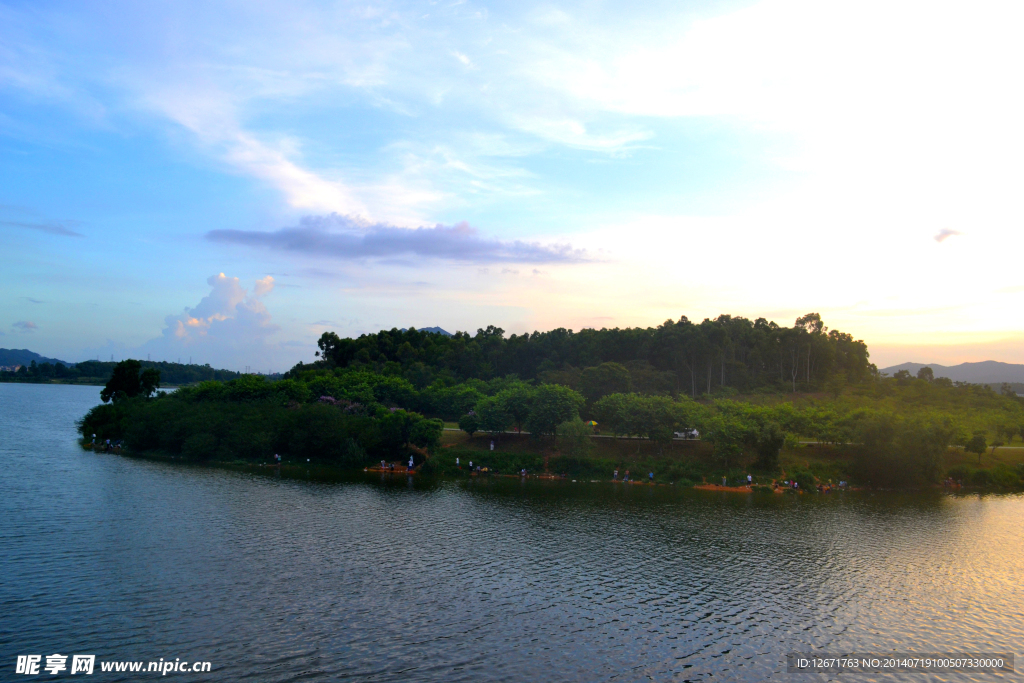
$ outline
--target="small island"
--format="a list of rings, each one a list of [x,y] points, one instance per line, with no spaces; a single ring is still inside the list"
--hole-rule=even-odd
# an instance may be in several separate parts
[[[507,336],[495,327],[451,335],[416,329],[383,331],[348,340],[327,332],[319,339],[316,363],[298,364],[276,381],[257,375],[201,381],[169,393],[159,391],[160,371],[133,360],[117,363],[97,405],[78,423],[85,447],[108,448],[108,442],[133,455],[222,465],[323,467],[344,470],[375,469],[441,475],[523,475],[741,490],[830,491],[841,486],[881,488],[970,487],[1021,488],[1024,449],[1003,447],[1024,436],[1024,401],[1006,386],[1003,391],[934,377],[929,368],[884,377],[871,362],[865,343],[826,326],[813,312],[791,326],[724,315],[695,324],[684,317],[653,328],[559,330]]]

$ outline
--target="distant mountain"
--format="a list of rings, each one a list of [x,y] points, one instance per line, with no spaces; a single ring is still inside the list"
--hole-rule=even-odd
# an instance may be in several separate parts
[[[68,367],[75,365],[69,362],[57,359],[45,357],[26,349],[8,349],[0,348],[0,366],[23,365],[30,365],[33,360],[38,364],[47,363],[54,364],[60,363]]]
[[[448,337],[452,337],[453,335],[440,327],[436,327],[416,328],[420,332],[436,333]],[[407,328],[402,328],[401,331],[403,332],[407,330]]]
[[[977,384],[1024,383],[1024,364],[1012,364],[994,361],[982,361],[984,362],[964,363],[953,366],[945,366],[937,364],[926,364],[909,362],[879,370],[891,376],[901,370],[908,370],[912,376],[916,376],[918,370],[924,367],[931,367],[935,377],[946,377],[952,380]]]

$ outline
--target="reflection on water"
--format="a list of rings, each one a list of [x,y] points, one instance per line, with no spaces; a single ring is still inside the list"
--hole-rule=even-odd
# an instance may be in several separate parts
[[[180,659],[213,661],[215,671],[196,680],[580,680],[784,680],[785,652],[798,650],[881,652],[1010,651],[1024,639],[1022,497],[870,494],[799,496],[717,494],[712,492],[572,482],[539,483],[508,479],[445,481],[361,475],[335,482],[168,465],[78,450],[72,423],[97,401],[97,388],[0,384],[0,545],[0,648],[4,667],[13,667],[16,654],[93,653],[100,659]],[[941,680],[991,680],[1000,676],[943,674]]]

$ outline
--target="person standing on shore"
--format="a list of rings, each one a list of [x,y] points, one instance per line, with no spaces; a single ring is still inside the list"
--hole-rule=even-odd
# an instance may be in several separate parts
[[[613,481],[617,481],[618,479],[618,471],[616,468],[613,472]]]

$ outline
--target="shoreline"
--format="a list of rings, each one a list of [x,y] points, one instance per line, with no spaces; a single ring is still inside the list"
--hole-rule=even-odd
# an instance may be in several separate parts
[[[315,463],[284,462],[280,464],[214,460],[202,462],[155,451],[140,453],[129,452],[122,449],[106,451],[92,448],[90,443],[78,442],[83,450],[141,460],[193,467],[278,476],[300,479],[314,478],[335,481],[365,480],[371,474],[394,479],[415,477],[433,481],[464,481],[498,479],[517,479],[539,482],[592,483],[753,495],[767,493],[778,495],[791,493],[799,495],[826,494],[820,491],[796,490],[783,486],[773,487],[769,485],[739,486],[724,486],[707,482],[690,485],[678,485],[674,482],[624,481],[611,479],[574,478],[548,473],[522,475],[487,472],[457,475],[419,471],[418,465],[411,473],[405,467],[382,471],[380,467],[346,468]],[[984,493],[1021,494],[1023,489],[975,486],[947,486],[937,484],[929,487],[900,489],[857,487],[833,488],[834,493],[858,492],[915,493],[930,492],[951,494]]]

